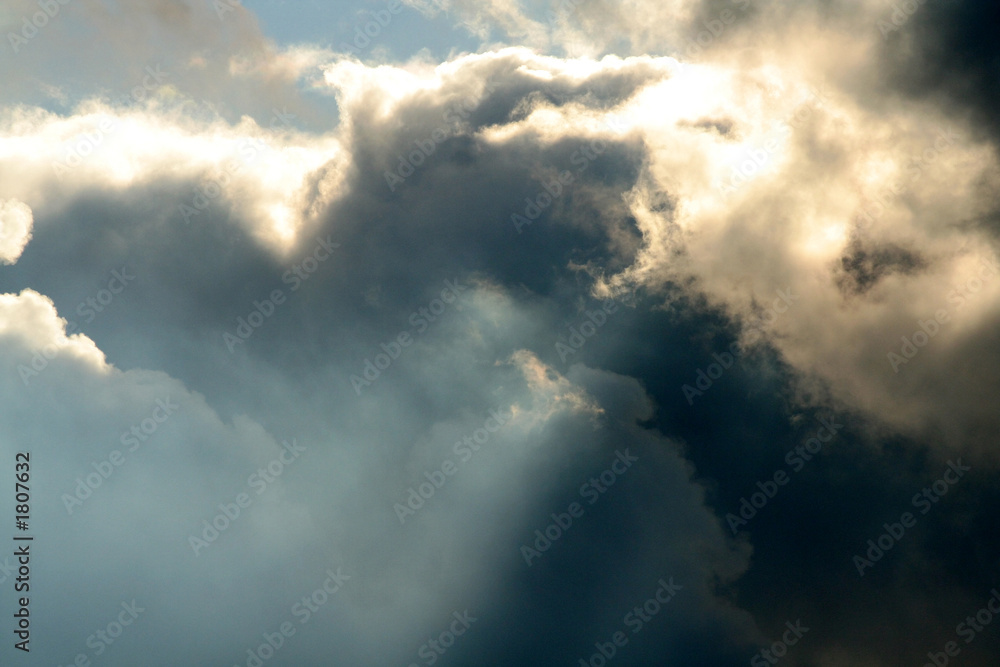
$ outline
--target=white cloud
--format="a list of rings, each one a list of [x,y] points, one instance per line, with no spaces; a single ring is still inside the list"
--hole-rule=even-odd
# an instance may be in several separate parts
[[[7,264],[14,264],[20,256],[31,237],[33,222],[33,215],[30,207],[15,198],[7,200],[0,200],[0,262]]]

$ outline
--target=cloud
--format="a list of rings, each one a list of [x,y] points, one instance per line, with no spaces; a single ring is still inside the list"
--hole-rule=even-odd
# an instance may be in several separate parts
[[[4,341],[0,392],[6,405],[23,415],[16,430],[8,431],[3,440],[4,455],[12,460],[16,451],[29,451],[33,470],[31,526],[40,532],[59,525],[47,552],[36,548],[37,562],[46,563],[59,553],[74,552],[76,568],[55,568],[45,581],[32,582],[33,598],[62,592],[65,604],[51,614],[37,617],[39,634],[53,633],[60,640],[40,650],[54,661],[72,659],[76,652],[92,653],[83,641],[101,622],[112,621],[119,602],[135,599],[150,612],[129,634],[149,638],[157,650],[165,650],[160,640],[152,639],[157,622],[165,622],[176,631],[195,632],[200,623],[211,623],[224,637],[234,631],[229,621],[214,622],[209,607],[192,615],[183,600],[212,585],[191,553],[189,534],[200,534],[199,518],[213,519],[220,502],[231,501],[254,468],[278,456],[283,447],[252,420],[242,416],[225,425],[202,398],[162,372],[139,369],[123,371],[108,364],[93,342],[81,334],[68,336],[49,299],[29,290],[0,298],[0,328]],[[275,490],[260,499],[258,511],[230,530],[269,535],[268,544],[255,547],[259,564],[288,556],[286,549],[303,543],[314,529],[306,507]],[[227,538],[201,557],[236,563],[241,557],[233,549],[240,538]],[[138,571],[155,571],[175,582],[177,598],[144,583]],[[64,634],[56,628],[71,622],[78,632]],[[80,617],[81,604],[94,611],[95,617]],[[35,370],[23,382],[23,367]]]
[[[630,590],[639,597],[660,577],[674,575],[688,588],[683,604],[705,615],[699,625],[731,624],[748,641],[753,632],[746,616],[720,608],[709,583],[717,577],[734,578],[745,568],[746,551],[729,545],[683,460],[658,436],[634,425],[650,415],[651,405],[636,381],[576,366],[564,377],[524,350],[495,368],[505,390],[477,411],[469,404],[458,415],[418,420],[399,392],[399,377],[386,379],[353,408],[360,417],[327,437],[274,435],[246,415],[222,421],[203,396],[163,372],[140,369],[119,370],[82,334],[68,336],[50,300],[29,290],[0,301],[0,330],[4,339],[0,391],[6,404],[25,417],[4,439],[5,457],[27,447],[50,481],[39,488],[32,520],[38,526],[59,526],[59,538],[48,542],[53,553],[75,552],[75,568],[54,573],[38,588],[39,597],[60,590],[66,603],[59,614],[39,616],[40,631],[73,628],[60,642],[40,649],[52,661],[94,650],[71,640],[90,631],[79,605],[112,618],[120,602],[135,599],[147,614],[113,655],[117,661],[151,651],[184,659],[233,660],[267,628],[292,613],[296,591],[310,592],[326,568],[341,566],[352,580],[339,595],[340,640],[366,652],[369,661],[406,660],[420,635],[448,617],[452,605],[471,605],[489,620],[501,613],[499,591],[485,582],[498,569],[514,582],[530,575],[515,544],[532,538],[523,523],[543,520],[568,497],[583,502],[576,487],[609,464],[622,448],[640,457],[632,487],[607,500],[607,506],[642,501],[643,478],[656,479],[659,493],[677,494],[668,504],[682,515],[669,542],[658,545],[634,567]],[[351,429],[368,428],[369,415],[391,410],[405,433],[391,440],[408,463],[387,477],[373,453],[351,447]],[[459,466],[461,472],[402,527],[392,508],[448,459]],[[482,426],[489,405],[506,420],[492,442],[474,459],[453,444]],[[456,333],[448,325],[408,362],[449,366],[449,378],[462,377],[444,343]],[[289,644],[286,657],[317,665],[330,634],[312,632]],[[545,567],[575,556],[571,544],[599,538],[608,508],[600,510]],[[162,636],[163,629],[195,636],[211,631],[212,642],[179,646]],[[581,618],[578,640],[600,632],[602,620]],[[277,581],[233,588],[237,582],[262,581],[274,566],[287,572]],[[34,355],[45,362],[24,384],[16,367],[32,367]],[[153,570],[172,585],[166,589],[135,574]],[[302,446],[302,464],[287,460],[288,440]],[[570,453],[577,463],[554,478],[552,472]],[[635,557],[621,552],[607,566]],[[488,641],[488,634],[469,642],[469,649]],[[227,594],[209,601],[204,594],[222,590]],[[285,569],[293,558],[301,563],[293,572]],[[270,612],[262,616],[252,611],[262,605]],[[109,555],[104,544],[120,545]],[[204,600],[192,612],[191,599]],[[675,630],[692,627],[690,618]],[[512,501],[523,509],[511,514]]]
[[[940,618],[893,617],[894,636],[946,637],[949,617],[973,603],[991,567],[962,568],[962,539],[977,541],[981,561],[990,560],[987,493],[997,419],[991,397],[997,371],[996,150],[980,99],[942,79],[883,82],[909,48],[956,43],[925,21],[962,13],[915,14],[897,35],[882,39],[877,3],[587,3],[563,7],[550,24],[542,8],[499,2],[484,6],[474,27],[499,43],[480,53],[372,65],[312,48],[272,45],[243,7],[220,19],[207,3],[161,3],[129,8],[82,2],[69,5],[29,42],[0,116],[0,174],[5,261],[0,309],[0,396],[18,424],[1,439],[5,457],[32,446],[43,479],[36,519],[51,548],[40,595],[64,595],[66,608],[38,619],[45,660],[69,662],[100,622],[133,598],[148,610],[107,656],[126,665],[155,654],[172,663],[240,662],[289,617],[297,629],[279,651],[287,664],[328,664],[332,645],[347,664],[408,663],[464,609],[480,619],[446,656],[457,664],[544,664],[589,657],[670,576],[684,588],[621,653],[622,664],[728,664],[745,660],[798,617],[815,629],[789,662],[918,659],[927,651],[860,632],[887,621],[877,607],[941,609]],[[849,556],[959,454],[976,470],[870,578],[855,582]],[[734,537],[724,519],[832,414],[847,424],[834,444]],[[91,29],[112,30],[116,15],[135,30],[80,54],[65,75],[51,65]],[[299,625],[294,606],[341,566],[350,578],[308,623]],[[584,510],[547,548],[538,537],[575,502]],[[972,83],[985,77],[985,46],[965,68]],[[684,385],[703,383],[712,380],[695,403],[685,400]],[[955,586],[930,593],[919,581],[948,577]],[[625,473],[612,467],[626,449],[639,458]],[[79,554],[71,570],[55,567],[62,553]],[[28,2],[4,14],[14,27]],[[472,5],[444,6],[466,20]]]
[[[559,155],[562,143],[613,116],[627,120],[627,135],[602,134],[636,170],[624,200],[600,195],[595,184],[578,185],[571,203],[557,198],[549,226],[573,219],[582,232],[579,202],[589,195],[604,217],[592,230],[605,235],[604,248],[619,248],[620,270],[603,272],[604,285],[640,284],[655,290],[687,281],[737,319],[754,320],[758,303],[785,289],[801,296],[793,314],[776,325],[773,342],[806,382],[824,383],[843,404],[869,412],[914,435],[944,426],[952,445],[970,440],[956,427],[984,418],[986,407],[967,396],[956,397],[939,382],[927,384],[925,375],[955,362],[936,363],[975,322],[987,322],[995,302],[988,284],[981,300],[963,299],[962,325],[941,329],[927,353],[897,374],[889,360],[904,338],[946,304],[953,291],[973,279],[971,266],[994,257],[990,237],[967,233],[962,221],[976,218],[991,203],[978,184],[998,177],[993,152],[945,117],[929,112],[917,116],[908,107],[868,109],[837,88],[816,88],[804,73],[783,72],[764,66],[689,65],[679,70],[671,59],[581,60],[570,65],[512,50],[460,60],[487,82],[502,61],[527,61],[517,69],[536,93],[509,82],[485,97],[480,86],[459,88],[476,106],[457,132],[444,119],[452,85],[383,69],[359,79],[360,65],[335,66],[326,75],[341,90],[341,104],[352,125],[352,153],[369,175],[382,172],[394,197],[410,198],[440,176],[459,178],[447,165],[462,157],[518,148],[527,136],[541,142],[542,149],[522,153],[543,182],[573,158]],[[407,139],[392,147],[360,143],[363,137],[385,136],[372,128],[403,112],[409,115]],[[599,80],[612,74],[641,84],[600,93]],[[377,92],[382,78],[394,81],[392,96]],[[623,216],[637,221],[634,229],[612,227]],[[839,341],[845,338],[867,341],[844,350]],[[711,131],[708,120],[726,125],[726,133]],[[438,152],[425,157],[421,140]],[[559,99],[576,88],[575,102]],[[477,117],[477,110],[489,108],[492,117]],[[372,178],[373,197],[381,185]]]
[[[6,264],[12,264],[17,261],[30,239],[33,222],[32,210],[25,204],[15,199],[0,200],[0,261]]]

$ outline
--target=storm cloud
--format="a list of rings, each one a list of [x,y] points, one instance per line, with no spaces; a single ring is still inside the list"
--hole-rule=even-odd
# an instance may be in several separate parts
[[[0,381],[5,498],[14,498],[15,454],[30,451],[31,590],[30,654],[16,649],[11,607],[3,664],[386,665],[866,665],[923,664],[955,643],[966,666],[996,663],[995,630],[976,616],[998,585],[995,487],[1000,307],[997,220],[996,56],[989,32],[996,11],[982,3],[736,2],[382,3],[343,9],[327,45],[270,37],[320,19],[304,2],[280,25],[269,2],[16,2],[0,12],[5,38],[0,99]],[[369,25],[370,48],[335,48]],[[9,555],[0,586],[17,584]]]

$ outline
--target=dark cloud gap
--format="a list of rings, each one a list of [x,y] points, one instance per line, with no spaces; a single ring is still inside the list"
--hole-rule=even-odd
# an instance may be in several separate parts
[[[678,583],[688,580],[695,589],[701,576],[688,571],[670,553],[669,534],[685,530],[677,501],[667,497],[669,487],[655,482],[662,471],[656,453],[667,454],[649,431],[627,426],[619,437],[608,440],[606,458],[618,447],[629,447],[647,466],[625,474],[592,507],[584,503],[585,513],[530,569],[520,562],[521,573],[508,581],[504,604],[509,605],[505,627],[514,622],[514,630],[505,637],[495,630],[486,639],[478,639],[478,654],[496,656],[496,665],[522,660],[535,665],[577,654],[589,658],[594,643],[622,628],[623,613],[650,597],[658,579],[673,576]],[[676,640],[673,631],[651,625],[644,635],[634,638],[618,659],[629,665],[647,664],[655,656],[671,652]],[[695,622],[694,639],[686,628],[681,634],[701,649],[695,664],[707,664],[740,653],[729,638],[705,652],[706,643],[700,635],[710,623]],[[587,475],[586,467],[572,466],[577,469],[563,475],[567,483],[564,489],[554,486],[549,505],[558,512],[574,499],[581,500],[575,489]],[[686,601],[681,595],[656,618],[657,625],[687,624],[701,612],[692,606],[694,590]],[[632,413],[625,402],[608,416],[613,420]],[[728,626],[734,620],[718,618],[716,622]],[[581,577],[587,578],[587,586],[581,590]]]
[[[898,521],[899,513],[912,509],[910,497],[938,477],[946,464],[914,442],[886,441],[880,454],[865,435],[865,420],[853,415],[834,415],[846,428],[802,471],[794,474],[783,459],[786,451],[810,438],[826,410],[806,410],[798,427],[793,427],[787,415],[791,406],[779,397],[787,394],[788,368],[775,377],[771,389],[762,392],[751,386],[760,381],[759,368],[748,374],[741,371],[746,361],[739,362],[693,406],[686,406],[679,385],[714,360],[703,347],[688,345],[687,356],[664,367],[662,359],[639,361],[633,351],[626,367],[612,357],[598,365],[640,378],[658,407],[654,423],[663,431],[687,443],[684,451],[709,491],[708,500],[719,516],[738,511],[740,499],[758,490],[754,483],[770,479],[776,470],[786,470],[792,480],[747,526],[756,552],[749,571],[733,587],[742,606],[752,610],[762,627],[780,628],[787,618],[809,615],[819,627],[842,628],[839,638],[830,637],[806,651],[816,655],[831,642],[850,642],[851,631],[844,630],[857,614],[857,594],[872,602],[889,599],[903,610],[920,578],[903,587],[893,583],[906,574],[907,560],[919,554],[926,535],[950,535],[958,517],[944,510],[938,515],[939,527],[928,521],[914,530],[915,539],[898,547],[864,579],[859,579],[850,558],[867,540],[883,533],[882,522]],[[899,638],[878,651],[888,661],[904,653],[917,662],[925,653],[906,639],[917,634],[948,642],[954,625],[911,615],[900,629]],[[996,572],[995,563],[976,571],[956,567],[956,552],[925,563],[924,577],[942,578],[962,573],[960,586],[965,597],[987,590]],[[923,590],[927,604],[955,604],[950,591]],[[997,505],[991,502],[978,509],[976,522],[989,521]],[[707,349],[724,350],[733,339],[731,333]],[[711,326],[711,318],[691,325],[692,334]],[[648,340],[654,336],[629,334],[626,340]],[[844,597],[844,587],[861,592]],[[669,344],[656,347],[657,353],[675,346]],[[851,527],[835,533],[831,526]]]
[[[713,131],[721,136],[735,140],[739,138],[738,135],[730,136],[733,131],[736,124],[732,119],[715,119],[708,118],[693,122],[682,122],[678,124],[681,126],[688,126],[709,131]]]
[[[1000,105],[1000,44],[996,38],[996,26],[1000,24],[1000,7],[985,0],[971,0],[957,3],[922,3],[901,30],[889,32],[885,45],[883,67],[885,82],[888,86],[914,98],[940,99],[953,108],[959,116],[971,115],[974,128],[981,128],[995,146],[1000,138],[1000,121],[995,111]]]
[[[884,243],[869,247],[860,240],[856,239],[845,249],[849,252],[841,258],[840,266],[835,281],[845,296],[863,295],[869,291],[882,279],[892,274],[913,275],[928,267],[928,262],[918,254],[892,243]]]

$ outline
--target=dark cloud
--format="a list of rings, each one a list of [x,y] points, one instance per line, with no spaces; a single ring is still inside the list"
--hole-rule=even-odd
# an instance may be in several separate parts
[[[944,103],[952,115],[967,119],[995,144],[1000,130],[995,111],[1000,101],[1000,93],[996,84],[1000,71],[1000,53],[995,35],[995,27],[1000,19],[1000,9],[994,4],[980,0],[954,3],[917,3],[914,11],[907,15],[907,6],[896,20],[903,24],[896,27],[888,11],[883,18],[887,20],[883,70],[886,84],[910,96]]]
[[[841,258],[841,273],[836,278],[838,286],[844,291],[845,295],[864,295],[883,277],[896,273],[911,275],[926,267],[926,262],[921,257],[891,243],[867,249],[861,241],[854,241],[847,249],[848,253]]]

